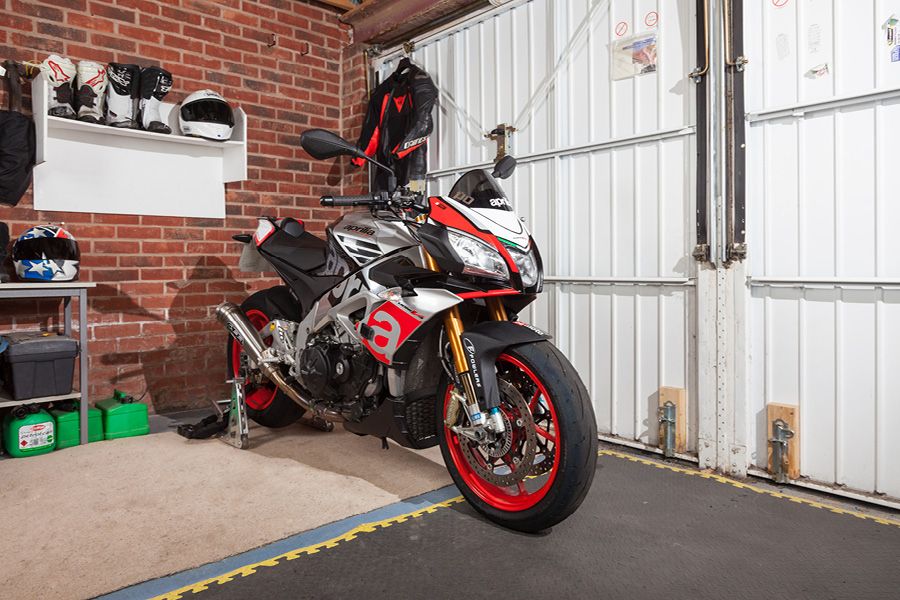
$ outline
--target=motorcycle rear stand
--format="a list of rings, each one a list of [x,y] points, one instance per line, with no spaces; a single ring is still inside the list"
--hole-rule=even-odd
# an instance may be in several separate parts
[[[217,436],[220,440],[238,449],[249,449],[249,423],[247,415],[244,388],[245,378],[240,375],[226,382],[232,384],[231,400],[220,400],[213,403],[221,421],[227,420],[227,424],[222,432]],[[334,424],[321,418],[308,411],[301,418],[299,422],[324,432],[331,432],[334,428]]]

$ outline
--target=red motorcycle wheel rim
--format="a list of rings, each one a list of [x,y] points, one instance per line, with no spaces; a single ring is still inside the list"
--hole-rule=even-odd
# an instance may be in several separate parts
[[[449,451],[457,471],[467,486],[481,499],[494,508],[509,512],[516,512],[526,510],[534,506],[544,498],[554,481],[559,467],[561,434],[553,401],[544,385],[529,367],[511,355],[503,354],[498,358],[498,362],[505,362],[517,368],[530,379],[537,389],[534,399],[542,398],[544,403],[549,409],[555,435],[553,454],[553,465],[544,483],[536,490],[528,492],[521,483],[515,493],[510,493],[509,488],[500,487],[484,480],[474,470],[463,456],[459,437],[449,429],[445,429]],[[446,412],[453,385],[447,387],[444,403],[444,415]],[[533,412],[533,399],[525,398]]]
[[[273,384],[255,386],[245,385],[245,402],[248,407],[255,410],[265,410],[272,402],[277,392],[277,387]],[[270,321],[268,317],[260,311],[255,309],[249,309],[245,314],[252,325],[258,330]],[[240,357],[243,350],[242,346],[236,339],[232,338],[232,372],[234,376],[238,375],[240,368]]]

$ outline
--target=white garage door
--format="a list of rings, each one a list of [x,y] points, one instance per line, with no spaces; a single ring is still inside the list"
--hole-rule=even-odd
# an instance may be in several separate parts
[[[766,458],[765,404],[775,402],[799,406],[802,475],[816,481],[900,497],[900,468],[895,437],[900,428],[900,240],[896,230],[900,221],[894,141],[900,128],[900,48],[897,44],[899,1],[770,0],[745,2],[745,50],[751,61],[747,71],[748,184],[750,387],[753,458],[763,468]]]
[[[519,170],[504,185],[517,210],[526,220],[543,252],[547,280],[545,293],[524,318],[549,331],[580,372],[592,395],[600,433],[627,442],[657,445],[657,396],[660,385],[688,388],[689,452],[696,452],[695,263],[690,254],[694,246],[695,91],[686,74],[695,67],[695,2],[659,2],[643,0],[533,0],[511,3],[417,42],[411,58],[429,72],[441,91],[435,136],[430,140],[430,194],[448,193],[457,176],[469,169],[490,164],[497,147],[483,135],[503,122],[519,129],[510,138],[510,153],[519,158]],[[655,41],[657,70],[637,75],[624,72],[632,62],[627,53],[644,52],[643,60],[650,65]],[[388,52],[376,64],[383,78],[392,71],[400,54]],[[617,46],[626,60],[622,72],[614,68],[610,50]]]

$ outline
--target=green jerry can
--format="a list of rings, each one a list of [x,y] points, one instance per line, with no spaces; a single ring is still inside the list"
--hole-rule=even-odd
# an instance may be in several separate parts
[[[96,405],[102,413],[102,420],[104,435],[106,440],[149,434],[148,408],[146,404],[136,402],[134,398],[119,390],[114,390],[113,397],[97,402]]]
[[[55,421],[57,443],[55,448],[59,449],[80,445],[80,407],[78,401],[70,401],[61,403],[55,403],[50,412]],[[100,441],[104,439],[102,414],[99,409],[91,407],[88,411],[88,442]]]
[[[24,457],[48,453],[53,451],[56,446],[56,439],[54,421],[50,414],[36,405],[16,406],[6,416],[3,421],[3,438],[5,451],[12,457]]]

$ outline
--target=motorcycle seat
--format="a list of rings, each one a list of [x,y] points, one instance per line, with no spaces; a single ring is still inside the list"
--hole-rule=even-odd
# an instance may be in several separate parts
[[[326,263],[326,251],[327,245],[325,241],[306,231],[301,224],[292,219],[286,228],[283,223],[260,249],[263,254],[267,254],[305,272],[311,271],[319,268]]]
[[[280,221],[279,225],[285,232],[294,237],[300,237],[305,231],[305,226],[303,222],[290,217],[286,217]]]

